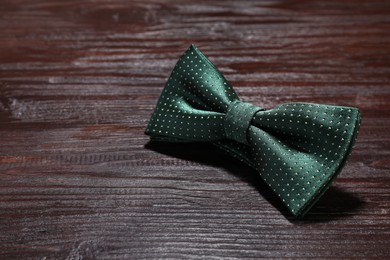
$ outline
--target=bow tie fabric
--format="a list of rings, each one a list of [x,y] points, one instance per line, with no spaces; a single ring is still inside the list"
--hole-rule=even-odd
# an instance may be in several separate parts
[[[252,167],[260,174],[262,178],[281,199],[294,216],[301,217],[314,205],[340,171],[351,149],[360,125],[361,115],[357,108],[306,103],[285,103],[270,109],[265,109],[240,100],[230,84],[211,62],[195,45],[191,45],[178,61],[171,74],[159,99],[145,132],[153,140],[175,142],[210,142]]]

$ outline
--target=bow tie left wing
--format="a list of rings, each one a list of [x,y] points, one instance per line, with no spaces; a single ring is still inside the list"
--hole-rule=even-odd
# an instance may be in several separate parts
[[[216,141],[224,138],[223,132],[224,114],[228,108],[230,102],[238,100],[238,96],[225,78],[217,69],[200,51],[195,45],[191,45],[189,49],[182,55],[176,64],[170,76],[160,97],[146,129],[145,133],[153,138],[157,140],[176,141]]]

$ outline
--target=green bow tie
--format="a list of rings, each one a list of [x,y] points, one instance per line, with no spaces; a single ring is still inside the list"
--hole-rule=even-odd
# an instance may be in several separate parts
[[[306,103],[285,103],[268,110],[240,101],[236,93],[220,72],[200,51],[196,46],[191,45],[176,64],[155,108],[145,132],[153,140],[176,142],[184,142],[209,141],[255,169],[295,216],[303,216],[321,196],[341,169],[351,149],[360,125],[361,115],[357,108]]]

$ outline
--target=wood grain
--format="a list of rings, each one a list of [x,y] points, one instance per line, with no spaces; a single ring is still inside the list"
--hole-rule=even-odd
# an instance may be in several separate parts
[[[250,257],[295,258],[390,258],[390,2],[374,0],[338,1],[271,0],[263,1],[186,1],[64,0],[1,0],[0,8],[0,259],[107,259],[200,258],[209,259]],[[303,101],[360,107],[363,112],[363,122],[357,142],[345,168],[330,189],[304,219],[294,220],[275,196],[252,170],[207,144],[187,144],[149,143],[143,131],[164,84],[178,57],[191,43],[195,43],[221,70],[243,99],[266,108],[285,102]]]

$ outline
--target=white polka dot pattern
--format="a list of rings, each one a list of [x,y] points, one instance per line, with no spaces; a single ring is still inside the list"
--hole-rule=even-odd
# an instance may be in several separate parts
[[[178,142],[209,141],[257,170],[264,180],[276,193],[295,216],[303,216],[324,192],[341,169],[351,149],[360,125],[361,113],[357,108],[304,103],[292,103],[282,104],[266,111],[248,103],[239,101],[238,97],[228,82],[212,63],[193,45],[184,54],[177,63],[161,95],[145,132],[154,140]]]

